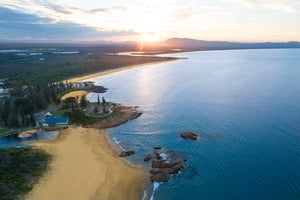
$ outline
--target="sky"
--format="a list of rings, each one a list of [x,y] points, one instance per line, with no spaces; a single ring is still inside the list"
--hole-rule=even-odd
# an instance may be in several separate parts
[[[103,40],[110,41],[158,41],[170,38],[190,38],[202,40],[251,42],[260,42],[269,41],[273,42],[300,41],[300,0],[176,0],[55,0],[0,0],[0,41],[99,41]]]

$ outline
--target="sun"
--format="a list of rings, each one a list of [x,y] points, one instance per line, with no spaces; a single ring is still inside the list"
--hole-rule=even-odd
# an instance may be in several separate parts
[[[147,42],[152,42],[157,40],[157,37],[154,35],[146,34],[142,34],[141,36],[141,40]]]

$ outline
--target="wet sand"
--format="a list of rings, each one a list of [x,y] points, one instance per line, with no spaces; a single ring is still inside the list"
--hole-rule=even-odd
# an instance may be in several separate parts
[[[50,164],[50,169],[43,176],[34,187],[32,191],[27,195],[25,199],[30,200],[55,200],[53,199],[68,200],[131,200],[140,199],[143,192],[143,186],[148,176],[146,172],[140,169],[133,167],[117,156],[117,152],[106,137],[103,131],[97,129],[76,127],[61,131],[60,137],[53,141],[45,142],[36,142],[31,145],[44,149],[48,152],[53,155],[53,159]]]
[[[100,76],[109,74],[118,72],[135,68],[146,66],[152,64],[158,64],[168,62],[179,60],[179,58],[177,59],[165,60],[161,61],[157,61],[134,65],[129,66],[125,67],[117,68],[118,69],[106,70],[101,72],[95,73],[88,75],[78,77],[74,78],[68,80],[69,84],[71,82],[73,83],[83,81],[87,79],[88,79]]]

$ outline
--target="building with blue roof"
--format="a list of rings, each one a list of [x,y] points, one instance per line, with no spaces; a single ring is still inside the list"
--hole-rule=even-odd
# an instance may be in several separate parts
[[[45,127],[52,126],[61,126],[68,125],[69,119],[70,118],[64,117],[49,117],[51,118],[47,118],[43,120],[43,126],[47,126]]]

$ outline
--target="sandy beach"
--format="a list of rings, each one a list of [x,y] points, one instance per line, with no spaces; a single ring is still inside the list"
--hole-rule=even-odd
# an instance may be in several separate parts
[[[64,100],[69,97],[77,97],[78,95],[78,101],[80,100],[83,95],[87,95],[88,93],[87,91],[83,90],[78,90],[80,91],[76,91],[70,92],[61,97],[61,100]]]
[[[141,198],[143,191],[143,186],[148,176],[146,172],[140,169],[133,167],[123,160],[119,158],[116,151],[106,137],[104,131],[96,129],[76,127],[61,131],[60,135],[56,140],[47,142],[36,142],[31,145],[44,149],[48,152],[53,155],[53,159],[50,165],[50,169],[43,176],[34,187],[32,191],[27,195],[25,199],[30,200],[91,200],[133,200]]]
[[[109,74],[118,72],[135,68],[146,66],[152,64],[158,64],[168,62],[175,61],[179,59],[180,58],[176,59],[168,60],[152,62],[140,64],[128,66],[110,70],[106,70],[101,72],[95,73],[88,75],[78,77],[70,79],[67,81],[73,83],[83,81],[87,79],[88,79],[100,76]]]

